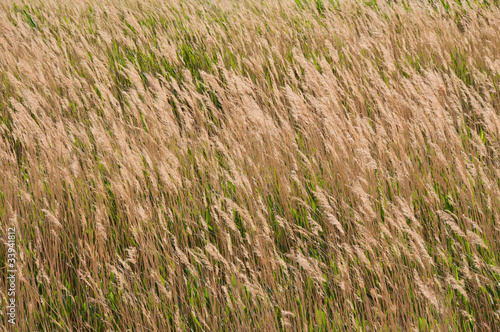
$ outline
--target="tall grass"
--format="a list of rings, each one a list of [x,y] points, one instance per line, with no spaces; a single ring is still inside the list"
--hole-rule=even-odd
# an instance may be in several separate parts
[[[7,0],[0,4],[0,238],[6,243],[7,224],[18,227],[18,331],[247,331],[418,330],[493,331],[500,326],[500,20],[498,1],[469,1],[199,0],[31,1]],[[7,305],[7,280],[0,277],[1,309]],[[1,246],[0,267],[5,271],[6,247]],[[0,322],[10,330],[5,310],[1,310]]]

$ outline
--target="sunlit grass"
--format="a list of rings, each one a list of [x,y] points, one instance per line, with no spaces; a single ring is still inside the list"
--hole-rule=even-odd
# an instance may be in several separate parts
[[[18,330],[210,331],[455,330],[493,330],[500,325],[500,197],[500,11],[497,1],[359,1],[307,0],[273,1],[192,0],[182,1],[8,1],[0,5],[0,215],[3,239],[9,224],[18,228]],[[7,300],[5,278],[0,278],[2,309]],[[4,309],[0,313],[3,325],[9,326]],[[5,266],[6,251],[1,250],[0,263]]]

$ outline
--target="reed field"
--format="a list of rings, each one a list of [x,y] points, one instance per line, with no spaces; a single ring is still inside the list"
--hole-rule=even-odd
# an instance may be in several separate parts
[[[2,0],[0,8],[0,328],[11,331],[500,331],[500,2],[496,0],[74,0]],[[9,322],[8,238],[8,229],[15,229],[16,270],[15,323]]]

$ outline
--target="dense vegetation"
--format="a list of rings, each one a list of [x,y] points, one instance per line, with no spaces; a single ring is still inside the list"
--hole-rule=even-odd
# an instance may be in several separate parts
[[[8,226],[17,228],[18,272],[17,331],[249,331],[416,330],[492,331],[500,326],[500,15],[499,1],[451,0],[432,1],[274,0],[112,0],[105,1],[9,0],[0,3],[0,238],[6,243]],[[7,282],[3,276],[0,280],[0,324],[11,330],[5,314]],[[0,269],[6,270],[6,249],[1,246]]]

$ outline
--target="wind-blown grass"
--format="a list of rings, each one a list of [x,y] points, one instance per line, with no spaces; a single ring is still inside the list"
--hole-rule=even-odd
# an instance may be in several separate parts
[[[24,331],[169,331],[218,331],[447,330],[494,331],[500,324],[500,11],[497,1],[308,1],[193,0],[9,1],[0,4],[0,236],[5,243],[8,224],[16,227],[18,254],[17,330]],[[1,308],[7,304],[7,279],[0,278]],[[0,265],[5,270],[6,250],[0,250]],[[4,309],[0,321],[10,329]]]

